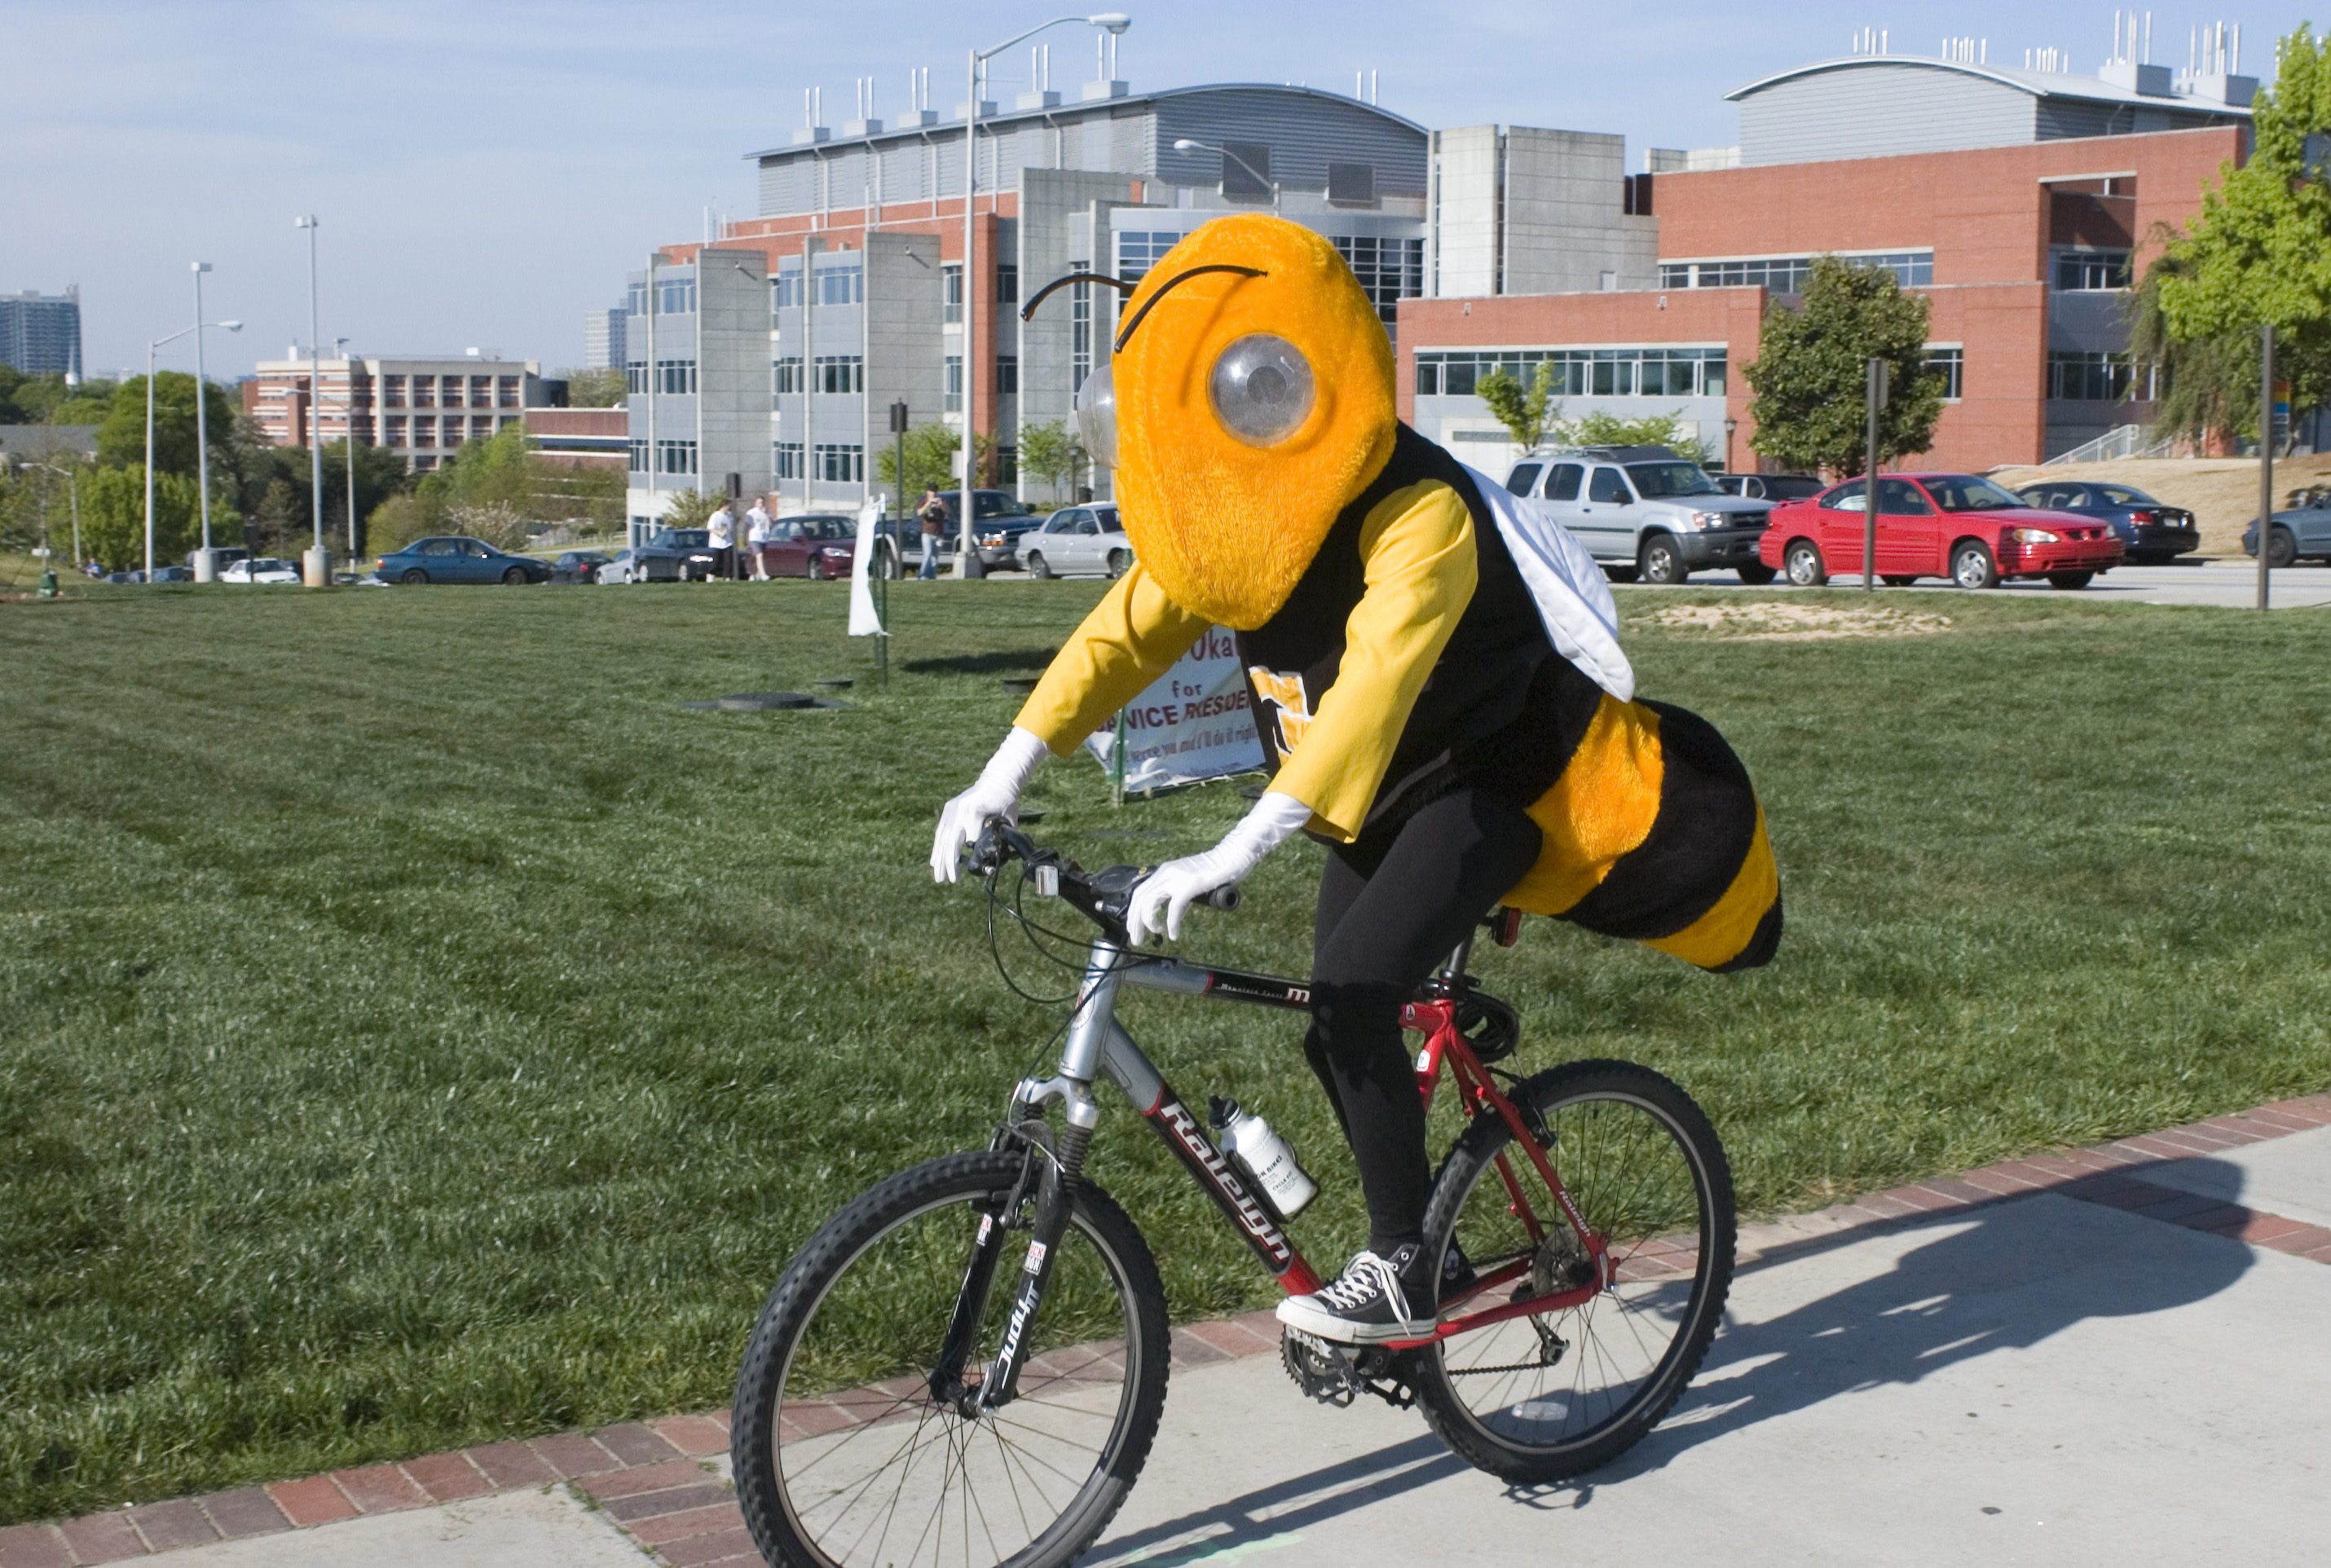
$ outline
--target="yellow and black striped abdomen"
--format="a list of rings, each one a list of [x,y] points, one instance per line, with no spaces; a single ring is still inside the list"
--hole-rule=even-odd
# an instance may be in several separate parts
[[[1639,940],[1712,971],[1759,966],[1771,959],[1783,927],[1780,887],[1759,804],[1746,769],[1713,727],[1691,713],[1665,704],[1621,701],[1605,693],[1556,782],[1528,807],[1546,837],[1539,860],[1503,902],[1527,911],[1565,918],[1602,934]]]

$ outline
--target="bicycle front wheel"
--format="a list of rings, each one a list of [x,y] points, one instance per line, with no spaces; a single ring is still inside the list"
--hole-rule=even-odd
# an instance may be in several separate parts
[[[1116,1514],[1149,1450],[1162,1411],[1169,1349],[1163,1289],[1149,1250],[1118,1205],[1089,1183],[1080,1185],[1036,1321],[1023,1331],[1032,1350],[1008,1404],[965,1415],[976,1399],[941,1402],[929,1386],[967,1280],[985,1279],[965,1372],[974,1382],[1001,1342],[1026,1254],[1033,1195],[1006,1212],[1024,1161],[1018,1153],[947,1155],[880,1183],[836,1215],[795,1257],[768,1299],[747,1349],[732,1411],[732,1453],[738,1503],[763,1556],[784,1568],[890,1568],[982,1563],[1035,1568],[1070,1563]],[[970,1267],[985,1226],[1007,1227],[992,1273]]]
[[[1418,1400],[1434,1430],[1468,1462],[1509,1481],[1541,1484],[1598,1468],[1632,1445],[1667,1413],[1701,1364],[1723,1309],[1734,1266],[1736,1223],[1729,1165],[1709,1122],[1681,1088],[1651,1069],[1618,1061],[1580,1061],[1535,1075],[1508,1092],[1527,1124],[1548,1134],[1549,1159],[1589,1229],[1602,1236],[1616,1266],[1615,1280],[1578,1307],[1520,1317],[1450,1338],[1415,1354]],[[1595,1278],[1594,1264],[1527,1155],[1498,1116],[1478,1117],[1442,1164],[1425,1220],[1427,1248],[1477,1278],[1523,1269],[1515,1282],[1443,1302],[1446,1315],[1574,1289]]]

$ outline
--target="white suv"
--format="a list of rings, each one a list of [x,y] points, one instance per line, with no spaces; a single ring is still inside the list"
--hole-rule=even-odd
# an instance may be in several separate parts
[[[1773,503],[1725,494],[1698,465],[1679,458],[1665,446],[1622,446],[1534,452],[1516,463],[1505,484],[1509,492],[1530,501],[1573,535],[1615,580],[1679,584],[1696,569],[1729,567],[1746,583],[1759,585],[1772,581],[1775,572],[1758,558],[1758,547]]]

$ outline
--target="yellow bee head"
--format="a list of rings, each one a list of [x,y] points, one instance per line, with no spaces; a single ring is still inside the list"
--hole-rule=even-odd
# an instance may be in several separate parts
[[[1088,450],[1115,466],[1121,517],[1146,571],[1176,604],[1235,630],[1258,628],[1285,603],[1336,518],[1384,469],[1395,436],[1394,353],[1375,309],[1331,242],[1312,231],[1272,216],[1237,214],[1197,228],[1156,263],[1126,302],[1114,356],[1078,398]]]

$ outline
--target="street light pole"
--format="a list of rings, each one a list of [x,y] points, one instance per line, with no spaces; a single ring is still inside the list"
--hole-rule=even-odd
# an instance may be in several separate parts
[[[191,264],[195,308],[194,331],[196,353],[195,400],[197,422],[198,469],[203,553],[197,573],[198,579],[214,575],[216,567],[212,555],[210,498],[207,478],[206,389],[202,325],[201,277],[212,270],[210,262],[197,261]]]
[[[1055,17],[986,50],[971,52],[968,62],[966,126],[966,195],[962,275],[963,471],[959,495],[959,547],[956,569],[958,582],[981,574],[974,527],[974,492],[976,482],[976,393],[981,366],[975,349],[975,303],[978,296],[975,220],[979,67],[984,61],[1052,26],[1080,21],[1118,36],[1131,25],[1130,16],[1120,12]]]
[[[352,361],[347,351],[347,338],[339,337],[336,341],[336,350],[340,356],[347,382],[346,403],[347,412],[346,425],[348,522],[347,547],[352,571],[357,555],[357,515],[356,442],[354,437],[355,388]]]
[[[159,347],[197,330],[193,326],[149,342],[146,397],[144,486],[144,566],[147,582],[152,578],[154,546],[154,480],[153,451],[154,441],[156,354]],[[209,581],[211,567],[206,546],[205,552],[198,558],[197,580]],[[243,325],[239,319],[210,324],[237,333]],[[196,388],[198,425],[200,429],[202,387],[198,374]]]
[[[309,587],[328,585],[330,579],[329,557],[323,542],[323,488],[320,417],[322,407],[320,375],[321,364],[319,318],[317,233],[319,223],[315,214],[295,217],[295,227],[306,231],[309,242],[310,328],[310,373],[308,405],[309,446],[311,453],[311,488],[313,541],[303,565],[302,579]]]
[[[1264,175],[1242,157],[1232,152],[1225,146],[1183,138],[1173,143],[1175,151],[1186,152],[1204,150],[1215,152],[1226,159],[1237,162],[1251,176],[1270,188],[1275,214],[1281,211],[1280,182]]]

